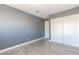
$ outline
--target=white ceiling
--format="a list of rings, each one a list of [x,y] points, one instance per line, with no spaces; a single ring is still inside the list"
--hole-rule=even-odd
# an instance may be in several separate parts
[[[31,14],[42,18],[45,19],[49,17],[49,15],[53,14],[66,10],[79,6],[79,5],[75,4],[10,4],[7,6],[10,6],[23,11],[26,12],[30,13]]]

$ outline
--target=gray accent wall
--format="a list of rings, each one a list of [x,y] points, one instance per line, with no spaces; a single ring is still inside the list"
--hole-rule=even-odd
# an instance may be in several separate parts
[[[44,20],[38,17],[32,15],[24,12],[16,9],[8,6],[6,5],[0,5],[0,50],[13,46],[15,46],[15,45],[30,41],[44,36]]]

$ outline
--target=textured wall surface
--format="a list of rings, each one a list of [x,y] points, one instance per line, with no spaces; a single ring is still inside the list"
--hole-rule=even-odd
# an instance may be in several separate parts
[[[42,19],[27,13],[25,13],[22,11],[16,9],[8,6],[6,5],[0,5],[0,50],[6,48],[16,45],[22,43],[32,40],[39,38],[44,36],[44,20]],[[26,40],[29,39],[31,40]]]

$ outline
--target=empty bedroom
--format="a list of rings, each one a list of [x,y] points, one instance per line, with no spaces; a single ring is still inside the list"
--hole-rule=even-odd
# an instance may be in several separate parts
[[[79,4],[0,4],[0,55],[79,55]]]

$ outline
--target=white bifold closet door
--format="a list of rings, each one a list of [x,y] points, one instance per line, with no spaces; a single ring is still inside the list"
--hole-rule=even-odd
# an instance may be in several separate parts
[[[76,15],[69,15],[71,16],[67,16],[63,17],[63,40],[64,44],[70,45],[73,46],[78,46],[78,42],[77,33],[78,32],[77,29],[77,25],[79,22],[79,20],[77,24],[77,22]],[[79,35],[79,34],[78,33],[78,35]]]
[[[61,17],[59,18],[51,19],[51,41],[59,43],[62,43],[62,18]]]
[[[79,47],[79,14],[73,14],[75,15],[71,15],[57,18],[51,19],[51,40],[54,42],[63,43],[67,45]]]
[[[76,30],[77,42],[76,46],[78,46],[79,48],[79,14],[77,14],[74,16],[74,20],[76,21]]]

